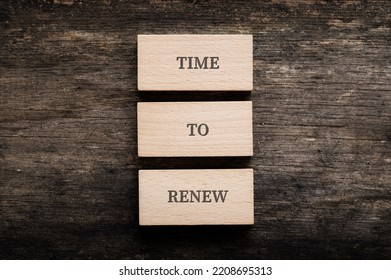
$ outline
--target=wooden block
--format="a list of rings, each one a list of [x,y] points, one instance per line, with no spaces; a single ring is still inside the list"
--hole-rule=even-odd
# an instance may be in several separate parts
[[[215,169],[183,170],[139,170],[139,219],[140,225],[218,225],[241,224],[254,224],[253,187],[253,169]]]
[[[252,101],[241,101],[239,102],[142,102],[138,103],[137,111],[138,115],[138,155],[141,157],[197,157],[220,156],[253,156],[252,121]]]
[[[155,91],[164,90],[181,90],[183,91],[212,90],[251,91],[253,87],[253,40],[252,35],[138,35],[138,89]]]

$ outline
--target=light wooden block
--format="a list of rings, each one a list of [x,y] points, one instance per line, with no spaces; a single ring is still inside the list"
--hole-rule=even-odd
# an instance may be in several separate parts
[[[221,156],[253,156],[252,115],[252,101],[240,101],[238,102],[140,102],[137,107],[138,121],[138,155],[141,157],[198,157]]]
[[[175,90],[188,91],[208,90],[213,91],[223,90],[236,91],[251,91],[253,87],[253,39],[252,35],[138,35],[138,90],[161,91]]]
[[[183,170],[139,170],[139,221],[140,225],[215,225],[254,224],[253,185],[253,169],[215,169]]]

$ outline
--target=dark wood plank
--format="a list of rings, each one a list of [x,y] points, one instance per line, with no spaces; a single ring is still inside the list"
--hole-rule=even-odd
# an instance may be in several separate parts
[[[128,259],[287,258],[301,259],[314,258],[374,259],[391,257],[391,108],[391,1],[147,1],[24,1],[0,1],[0,257],[6,259],[108,259]],[[254,35],[254,90],[251,95],[225,93],[138,93],[136,85],[136,35],[142,33],[250,33]],[[137,171],[141,168],[219,168],[253,167],[255,172],[255,225],[251,227],[175,227],[140,228],[138,224]],[[251,99],[254,103],[254,158],[167,159],[141,159],[137,157],[136,102],[164,100],[238,100]]]

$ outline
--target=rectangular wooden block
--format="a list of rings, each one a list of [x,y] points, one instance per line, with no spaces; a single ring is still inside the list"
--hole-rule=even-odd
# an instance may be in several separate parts
[[[139,170],[139,221],[140,225],[213,225],[254,224],[253,185],[253,169],[215,169],[183,170]]]
[[[137,111],[138,117],[138,155],[141,157],[197,157],[220,156],[253,156],[252,121],[252,101],[240,101],[238,102],[142,102],[138,103]]]
[[[251,91],[253,87],[253,40],[252,35],[138,35],[138,90],[145,90],[155,91],[164,90],[179,90],[184,91],[211,90]]]

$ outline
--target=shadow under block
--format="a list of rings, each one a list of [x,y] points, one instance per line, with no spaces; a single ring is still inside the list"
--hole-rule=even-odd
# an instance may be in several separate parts
[[[138,89],[148,91],[166,91],[170,90],[187,91],[196,91],[200,90],[217,91],[221,90],[238,91],[251,91],[253,88],[253,39],[252,35],[138,35]]]
[[[139,170],[139,221],[140,225],[245,225],[254,224],[253,181],[253,169],[210,169],[188,170]]]
[[[137,105],[138,127],[138,156],[143,157],[196,157],[229,156],[253,156],[252,109],[252,101],[240,101],[238,102],[139,102]]]

